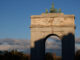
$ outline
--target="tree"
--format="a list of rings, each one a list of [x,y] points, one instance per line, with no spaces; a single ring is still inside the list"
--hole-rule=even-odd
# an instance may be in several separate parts
[[[52,53],[49,53],[49,52],[45,54],[45,60],[54,60]]]
[[[76,53],[75,58],[75,60],[80,60],[80,51],[79,49]]]

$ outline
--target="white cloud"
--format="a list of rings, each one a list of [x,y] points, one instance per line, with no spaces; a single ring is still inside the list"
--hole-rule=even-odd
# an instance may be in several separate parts
[[[10,50],[8,49],[12,46],[8,45],[0,45],[0,50]]]
[[[9,39],[0,39],[0,50],[5,50],[14,49],[23,50],[31,48],[30,47],[30,40],[23,40]],[[61,49],[61,40],[54,39],[53,41],[51,40],[46,40],[46,48],[51,49],[49,48],[56,49]],[[80,49],[80,43],[79,45],[80,41],[80,38],[76,38],[75,42],[76,41],[75,47],[77,50]],[[51,37],[51,39],[52,39],[52,38]]]

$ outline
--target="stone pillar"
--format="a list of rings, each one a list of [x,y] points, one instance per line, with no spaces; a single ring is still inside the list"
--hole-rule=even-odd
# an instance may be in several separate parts
[[[62,37],[62,60],[75,60],[75,39],[74,34],[70,33],[69,34]]]

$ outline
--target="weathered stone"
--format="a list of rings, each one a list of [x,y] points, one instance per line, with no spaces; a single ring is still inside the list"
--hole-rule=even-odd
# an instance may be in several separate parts
[[[62,60],[74,60],[75,52],[75,44],[74,46],[75,40],[74,36],[75,34],[75,28],[74,19],[75,19],[74,15],[65,15],[62,13],[48,13],[46,14],[44,13],[40,15],[35,15],[31,16],[31,60],[45,60],[45,41],[46,41],[48,37],[52,36],[56,36],[60,38],[62,40],[61,44],[62,42]]]
[[[75,29],[75,22],[74,24],[75,20],[74,22],[75,16],[73,15],[64,15],[64,13],[46,13],[48,14],[44,13],[40,15],[35,15],[31,16],[31,27],[30,25],[31,29],[31,47],[34,47],[34,43],[35,41],[44,37],[50,34],[56,34],[61,37],[69,33],[73,33],[74,35]]]

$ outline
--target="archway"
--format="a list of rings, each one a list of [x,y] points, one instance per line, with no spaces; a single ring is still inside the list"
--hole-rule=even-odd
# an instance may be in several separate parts
[[[31,60],[44,60],[45,52],[45,42],[48,37],[55,35],[56,36],[55,34],[57,34],[60,38],[62,41],[62,60],[74,60],[74,41],[75,29],[75,25],[74,20],[75,22],[75,16],[73,15],[64,15],[64,13],[50,13],[46,14],[36,15],[31,16],[31,27],[30,25],[31,31]]]
[[[53,60],[57,60],[57,59],[61,60],[62,56],[62,42],[60,38],[56,35],[57,36],[54,36],[55,34],[51,36],[46,39],[45,44],[45,60],[49,60],[49,59]]]
[[[74,60],[74,55],[75,53],[74,48],[75,48],[74,45],[75,47],[74,42],[75,42],[74,39],[74,35],[71,33],[67,34],[69,35],[64,35],[61,40],[62,42],[62,60]],[[31,60],[45,60],[45,43],[48,37],[53,36],[55,35],[56,36],[58,35],[52,34],[50,34],[45,37],[40,39],[35,42],[34,48],[31,48]]]

